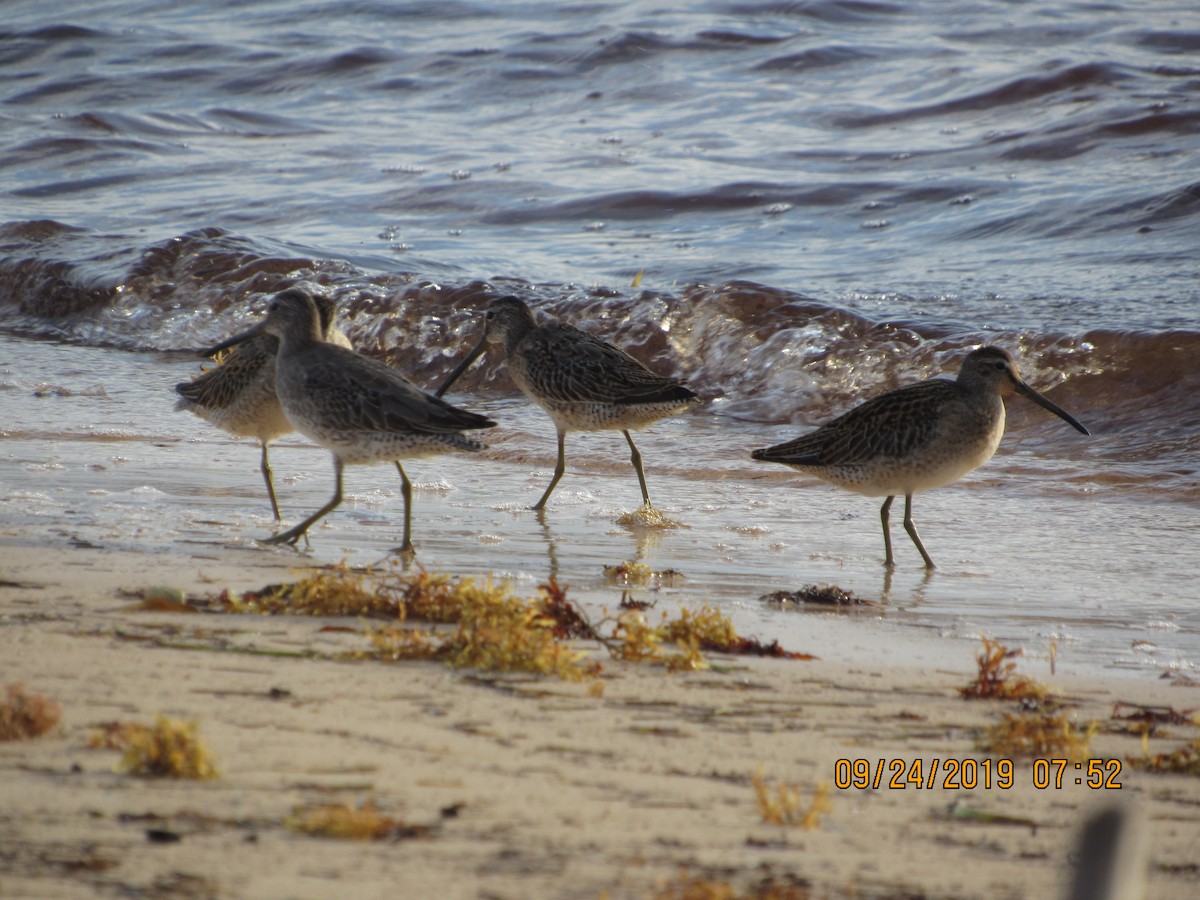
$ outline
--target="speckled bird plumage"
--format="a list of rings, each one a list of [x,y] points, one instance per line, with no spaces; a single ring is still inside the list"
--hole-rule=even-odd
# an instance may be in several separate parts
[[[484,334],[477,345],[441,385],[440,396],[490,344],[503,349],[511,377],[524,394],[551,415],[558,435],[559,451],[555,477],[534,509],[542,509],[565,469],[565,433],[572,431],[621,430],[628,441],[646,506],[650,503],[640,456],[629,433],[670,415],[678,414],[699,402],[696,394],[678,380],[656,374],[628,353],[593,335],[565,323],[553,322],[540,325],[527,305],[516,297],[501,297],[487,306]]]
[[[347,349],[290,334],[281,341],[275,388],[284,410],[296,431],[336,454],[344,464],[358,464],[424,456],[452,449],[478,451],[485,445],[461,434],[461,430],[489,427],[495,424],[486,418],[455,407],[422,391],[401,373],[382,362]]]
[[[232,348],[219,364],[189,381],[177,384],[174,389],[180,397],[175,406],[176,411],[189,411],[234,436],[256,438],[261,444],[261,467],[275,519],[280,520],[267,446],[276,439],[294,430],[275,393],[275,369],[278,339],[268,334],[260,334]],[[314,297],[320,318],[322,339],[349,348],[349,340],[334,325],[334,305],[327,297]]]
[[[181,398],[174,407],[178,411],[190,411],[234,436],[255,438],[265,443],[290,432],[292,428],[275,395],[274,382],[277,339],[268,335],[261,335],[232,350],[218,365],[202,373],[190,381],[177,384],[174,388]]]
[[[865,402],[823,426],[792,441],[752,452],[752,459],[781,463],[818,477],[840,487],[869,496],[887,496],[882,512],[887,566],[894,565],[888,525],[888,511],[894,496],[906,496],[905,527],[930,569],[934,566],[911,521],[911,498],[916,493],[953,482],[988,461],[996,450],[1005,430],[1005,397],[1018,392],[1059,416],[1084,434],[1089,433],[1077,421],[1024,383],[1011,356],[1001,348],[983,346],[966,357],[956,380],[937,378],[902,387]]]
[[[1006,427],[1004,403],[999,392],[969,390],[961,382],[937,378],[910,385],[868,400],[831,422],[795,440],[754,453],[754,459],[779,462],[810,473],[840,487],[869,496],[918,492],[952,482],[992,458]]]
[[[272,301],[266,320],[235,340],[265,333],[278,339],[274,391],[293,428],[333,454],[336,479],[335,497],[325,507],[293,529],[269,539],[270,543],[295,542],[310,526],[340,503],[343,466],[385,461],[394,462],[401,476],[405,510],[404,539],[400,550],[411,550],[411,485],[399,461],[452,450],[479,451],[486,445],[460,434],[465,430],[488,428],[496,424],[488,418],[455,407],[425,392],[385,363],[321,340],[320,319],[312,299],[301,292],[285,292]]]

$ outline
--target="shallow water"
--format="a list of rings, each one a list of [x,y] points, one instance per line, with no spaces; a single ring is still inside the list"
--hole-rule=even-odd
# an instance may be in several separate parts
[[[683,583],[656,591],[632,589],[670,611],[678,603],[719,605],[743,632],[817,655],[863,657],[882,640],[894,662],[907,662],[918,649],[960,663],[971,658],[978,635],[989,634],[1044,660],[1053,640],[1062,671],[1191,669],[1200,661],[1200,606],[1193,591],[1193,512],[1188,506],[1099,493],[1086,484],[1045,491],[1030,481],[1038,464],[1007,443],[987,472],[918,498],[915,513],[927,546],[941,567],[930,576],[895,521],[898,567],[890,577],[883,568],[877,502],[744,461],[747,434],[700,412],[670,420],[638,435],[653,498],[667,515],[685,527],[667,530],[631,529],[615,523],[641,501],[624,442],[616,432],[571,436],[567,472],[543,517],[527,509],[543,490],[553,467],[554,439],[548,417],[521,401],[472,399],[471,406],[500,420],[487,455],[450,455],[405,465],[415,484],[414,531],[419,563],[432,570],[510,577],[525,594],[551,575],[567,585],[594,618],[615,610],[624,588],[605,577],[602,569],[629,559],[683,573]],[[400,538],[402,503],[396,473],[387,466],[349,468],[344,505],[313,530],[305,553],[255,544],[274,530],[253,442],[237,442],[161,402],[170,385],[196,369],[192,361],[158,354],[130,354],[8,339],[0,342],[6,408],[26,410],[2,433],[6,463],[0,483],[0,512],[8,534],[43,544],[85,543],[119,550],[191,545],[198,560],[231,552],[256,552],[325,563],[380,564]],[[272,452],[279,496],[287,523],[320,507],[333,491],[328,452],[288,437]],[[828,627],[820,613],[779,611],[761,601],[766,593],[824,583],[836,584],[880,606],[851,616],[852,628]],[[705,447],[703,458],[721,462],[708,470],[673,459],[681,446]],[[886,638],[915,630],[942,638],[941,649]],[[51,381],[34,384],[23,372],[50,373]],[[752,436],[771,441],[775,433],[767,426]],[[147,572],[153,582],[170,573]]]
[[[888,604],[881,628],[906,623],[962,637],[983,629],[1043,652],[1052,636],[1080,657],[1133,668],[1196,663],[1196,549],[1187,542],[1200,502],[1200,106],[1200,14],[1191,3],[763,2],[727,0],[671,9],[644,2],[522,3],[124,2],[40,4],[7,2],[0,35],[0,441],[6,530],[120,546],[176,541],[247,545],[267,530],[255,451],[172,409],[171,385],[197,371],[187,354],[257,319],[269,294],[297,282],[335,298],[341,326],[364,351],[384,358],[430,388],[478,333],[477,307],[502,291],[615,341],[662,372],[683,376],[709,403],[691,415],[657,425],[641,438],[655,498],[689,528],[641,536],[613,523],[637,498],[619,435],[572,436],[570,470],[544,526],[522,510],[544,485],[554,460],[549,421],[518,398],[501,365],[491,359],[464,376],[457,401],[499,418],[493,458],[413,462],[422,560],[459,571],[519,566],[522,580],[544,578],[553,555],[577,589],[619,597],[597,572],[632,555],[689,575],[679,597],[728,605],[766,629],[803,628],[815,617],[765,614],[755,599],[765,590],[827,580]],[[1028,380],[1090,427],[1090,439],[1016,400],[998,457],[959,484],[917,498],[916,519],[941,570],[927,582],[897,530],[901,568],[883,583],[877,504],[750,461],[746,451],[783,440],[888,387],[955,370],[966,350],[985,341],[1013,349]],[[384,468],[351,474],[353,501],[313,538],[319,559],[376,560],[395,538],[398,496]],[[285,510],[311,510],[325,501],[332,477],[325,453],[292,442],[279,449]]]

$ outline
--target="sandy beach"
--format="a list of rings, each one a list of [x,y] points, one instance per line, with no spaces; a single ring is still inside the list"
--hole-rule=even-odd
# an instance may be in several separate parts
[[[1131,804],[1146,821],[1148,897],[1193,897],[1200,888],[1200,780],[1144,772],[1123,761],[1116,787],[1090,789],[1069,766],[1061,786],[1037,790],[1033,759],[1013,759],[1012,787],[984,786],[985,767],[974,790],[920,787],[837,789],[837,760],[911,761],[985,760],[976,739],[1014,704],[959,699],[957,691],[976,671],[970,657],[953,666],[919,667],[848,662],[830,651],[811,661],[712,656],[713,668],[685,674],[609,659],[599,646],[582,646],[603,663],[602,676],[581,682],[448,668],[437,663],[337,662],[337,651],[362,644],[366,622],[286,616],[168,614],[139,610],[135,595],[164,582],[198,598],[298,578],[294,559],[245,549],[139,553],[57,543],[40,547],[5,532],[1,632],[4,681],[24,683],[63,706],[63,723],[48,736],[0,746],[0,894],[7,897],[161,896],[210,897],[674,897],[699,880],[731,886],[746,897],[767,885],[792,886],[797,897],[1062,897],[1081,818],[1104,803]],[[212,782],[138,778],[114,771],[119,753],[87,746],[92,730],[110,720],[152,723],[156,715],[196,720],[221,774]],[[1194,707],[1197,689],[1159,680],[1054,677],[1023,664],[1039,680],[1071,699],[1072,719],[1109,723],[1115,702]],[[304,804],[366,802],[413,828],[413,833],[373,842],[309,837],[284,827],[285,819]],[[764,823],[752,783],[758,772],[771,790],[794,785],[805,807],[823,783],[829,807],[813,830]],[[1091,743],[1096,758],[1125,761],[1142,753],[1138,739],[1112,734],[1106,725]],[[1195,728],[1168,727],[1178,739],[1195,737]],[[151,831],[180,838],[169,844],[147,840]],[[1179,745],[1179,740],[1154,739],[1156,752]]]

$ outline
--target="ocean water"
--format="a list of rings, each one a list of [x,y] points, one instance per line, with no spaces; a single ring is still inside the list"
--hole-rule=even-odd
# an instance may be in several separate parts
[[[197,372],[192,352],[255,320],[272,292],[299,282],[338,300],[340,325],[356,343],[432,389],[477,335],[476,308],[501,291],[613,340],[661,371],[685,377],[709,402],[698,412],[655,426],[641,439],[654,498],[690,527],[649,541],[627,535],[612,520],[634,501],[620,436],[572,437],[555,553],[576,584],[599,584],[598,564],[631,555],[690,574],[685,599],[724,603],[767,629],[803,627],[762,616],[754,599],[765,590],[831,580],[888,603],[886,619],[957,636],[985,630],[1034,647],[1053,640],[1106,664],[1145,671],[1200,663],[1200,595],[1195,537],[1200,494],[1200,13],[1191,2],[705,2],[674,9],[643,2],[133,2],[6,2],[0,25],[0,511],[10,534],[98,542],[241,541],[263,527],[256,450],[172,409],[172,384]],[[1016,399],[998,457],[962,482],[917,499],[917,522],[941,570],[927,580],[898,530],[899,572],[883,582],[876,503],[749,460],[748,450],[792,437],[873,393],[933,374],[952,374],[965,351],[987,341],[1016,352],[1027,379],[1090,427],[1089,439]],[[426,473],[427,552],[448,568],[545,576],[547,534],[519,509],[536,498],[554,460],[550,423],[518,398],[500,363],[489,359],[456,385],[456,402],[499,418],[494,459],[442,462]],[[397,497],[381,470],[349,476],[361,515],[337,513],[313,551],[322,559],[374,555],[398,521]],[[291,468],[284,509],[313,509],[329,495],[328,456],[294,441],[278,453],[277,469]]]

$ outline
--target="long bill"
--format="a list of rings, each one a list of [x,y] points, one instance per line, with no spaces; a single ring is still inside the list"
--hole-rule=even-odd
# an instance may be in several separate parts
[[[200,356],[205,357],[212,357],[225,350],[231,347],[244,342],[263,333],[267,322],[264,321],[218,344],[200,351]]]
[[[1089,431],[1073,417],[1061,408],[1019,379],[1015,384],[1015,390],[1023,396],[1031,400],[1062,419],[1084,435],[1090,435]]]
[[[434,396],[440,399],[450,387],[486,349],[487,340],[486,333],[478,343],[467,355],[450,373],[442,384],[436,391]]]

